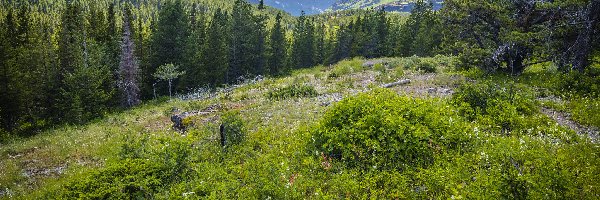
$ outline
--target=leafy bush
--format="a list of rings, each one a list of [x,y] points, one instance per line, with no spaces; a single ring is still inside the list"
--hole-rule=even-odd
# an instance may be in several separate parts
[[[237,111],[231,111],[226,113],[222,117],[222,137],[226,139],[221,138],[225,146],[230,146],[240,144],[244,140],[246,136],[246,132],[244,122],[239,115],[241,114]]]
[[[494,83],[490,81],[485,81],[480,83],[462,85],[453,96],[453,100],[454,104],[460,106],[461,115],[472,121],[478,121],[490,127],[490,129],[507,134],[513,131],[521,131],[528,128],[526,117],[531,117],[539,111],[535,103],[534,96],[534,92],[528,88],[522,85],[511,83],[503,85]]]
[[[168,178],[163,171],[166,170],[165,166],[143,159],[129,159],[119,162],[110,164],[107,168],[92,173],[86,177],[72,182],[65,186],[58,197],[65,199],[129,199],[150,198],[162,187],[169,182]]]
[[[415,167],[425,167],[432,163],[435,153],[449,151],[460,147],[468,148],[464,130],[470,130],[446,104],[413,99],[406,97],[401,97],[390,90],[381,89],[345,99],[326,112],[314,134],[317,149],[339,159],[351,167],[357,167],[363,169],[400,169],[408,166]]]
[[[318,93],[312,85],[302,84],[294,84],[286,87],[276,89],[267,93],[267,97],[272,100],[279,100],[291,98],[308,97],[313,97],[318,95]]]
[[[568,106],[572,109],[572,116],[574,120],[582,124],[590,126],[600,127],[600,99],[581,98],[583,99],[575,99],[570,102]]]
[[[0,144],[2,144],[9,140],[10,136],[9,133],[0,128]]]
[[[571,72],[566,74],[562,76],[562,81],[559,86],[559,91],[566,93],[574,93],[582,96],[595,97],[599,97],[600,93],[600,80],[598,77],[600,76],[600,72],[593,72],[596,71],[591,69],[584,73],[576,72]]]
[[[426,73],[436,73],[437,71],[436,65],[433,63],[426,61],[421,61],[417,66],[417,70],[422,71]]]
[[[363,60],[359,58],[353,58],[355,59],[341,61],[334,66],[329,75],[330,78],[336,78],[355,72],[361,71],[363,67],[362,66]]]
[[[159,138],[155,147],[146,149],[146,153],[142,154],[131,154],[139,156],[139,158],[127,158],[108,163],[104,168],[95,170],[85,174],[78,179],[74,179],[56,191],[51,191],[51,194],[46,194],[52,199],[153,199],[155,195],[161,192],[171,184],[187,180],[191,171],[189,164],[191,151],[189,142],[173,140],[165,138]],[[143,138],[142,141],[127,147],[139,152],[139,148],[148,148],[139,144],[148,142]],[[149,152],[153,149],[161,149],[154,152]]]

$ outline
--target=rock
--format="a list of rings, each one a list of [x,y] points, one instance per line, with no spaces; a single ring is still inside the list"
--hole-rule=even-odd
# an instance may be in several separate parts
[[[404,80],[403,80],[396,82],[382,85],[382,87],[386,88],[390,88],[401,85],[409,84],[411,81],[410,79],[406,79]]]
[[[361,66],[366,67],[372,67],[376,64],[378,64],[374,61],[367,61]]]
[[[183,122],[186,116],[182,114],[171,115],[171,120],[173,123],[173,129],[181,132],[185,132],[186,131],[186,127]]]
[[[437,88],[428,88],[428,93],[436,93],[437,92]]]

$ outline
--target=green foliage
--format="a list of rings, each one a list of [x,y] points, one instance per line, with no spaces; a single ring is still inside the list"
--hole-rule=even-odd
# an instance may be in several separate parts
[[[318,92],[315,90],[314,86],[307,84],[302,84],[297,83],[281,88],[277,88],[274,90],[270,91],[266,94],[267,98],[271,99],[272,100],[281,100],[291,98],[312,97],[317,96]]]
[[[417,64],[417,70],[421,71],[425,73],[435,73],[437,72],[437,68],[435,64],[427,61],[422,61]]]
[[[225,137],[224,142],[226,147],[229,147],[237,145],[243,142],[247,136],[247,132],[244,121],[240,116],[239,111],[229,111],[222,116],[222,125],[223,131],[221,134]]]
[[[592,97],[600,97],[600,80],[598,77],[600,74],[600,70],[596,71],[597,69],[588,69],[588,73],[583,73],[575,71],[570,72],[561,76],[561,81],[557,84],[558,88],[555,88],[564,93],[571,93],[576,94],[581,96]]]
[[[554,128],[551,124],[550,119],[540,114],[535,99],[535,92],[524,85],[510,82],[501,84],[488,80],[478,83],[471,83],[463,85],[458,88],[452,99],[454,105],[459,106],[461,115],[471,121],[477,122],[482,125],[484,130],[497,134],[506,135],[549,135],[566,140],[573,139],[572,132]],[[546,124],[542,126],[535,124]]]
[[[144,159],[127,159],[116,163],[111,164],[104,169],[93,172],[85,177],[76,181],[71,182],[55,195],[56,198],[72,198],[95,199],[129,199],[150,198],[169,182],[168,175],[162,172],[168,169],[158,163]]]
[[[591,98],[583,98],[579,99],[574,99],[567,105],[572,111],[572,116],[574,120],[582,124],[590,126],[600,127],[600,100]]]
[[[362,65],[363,61],[362,60],[358,58],[353,58],[355,59],[350,59],[341,61],[335,65],[333,69],[330,71],[329,76],[331,78],[337,78],[355,72],[362,71],[363,69]]]
[[[364,170],[377,169],[400,169],[430,166],[434,161],[435,153],[450,152],[463,148],[468,149],[468,133],[464,132],[468,126],[446,104],[402,97],[389,90],[382,89],[345,99],[326,112],[323,118],[314,132],[315,144],[318,150],[339,159],[350,167],[357,167]]]
[[[147,138],[139,141],[130,139],[123,145],[121,153],[121,160],[108,163],[104,168],[93,170],[85,174],[81,174],[81,178],[72,180],[56,190],[46,194],[48,198],[54,198],[71,199],[75,198],[92,199],[125,199],[154,198],[172,184],[187,180],[192,172],[189,166],[191,152],[189,148],[190,144],[184,141],[180,141],[163,138],[159,138],[158,143],[151,149]]]

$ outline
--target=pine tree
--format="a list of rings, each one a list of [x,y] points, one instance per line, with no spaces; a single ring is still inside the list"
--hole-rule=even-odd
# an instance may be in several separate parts
[[[221,9],[217,9],[213,16],[207,31],[205,46],[203,49],[202,66],[203,71],[206,73],[203,77],[206,83],[213,87],[229,82],[227,75],[229,64],[229,49],[228,45],[230,42],[228,41],[229,37],[222,37],[230,33],[228,24],[229,24],[227,13],[222,12]]]
[[[334,51],[332,54],[333,59],[331,59],[330,64],[344,59],[350,57],[350,53],[353,40],[353,36],[352,32],[354,24],[352,21],[349,25],[342,25],[339,30],[337,34],[336,43]]]
[[[259,10],[263,10],[265,8],[264,4],[264,0],[260,0],[259,3],[258,8]]]
[[[136,105],[140,103],[138,81],[138,76],[139,70],[138,61],[134,54],[135,47],[132,34],[130,30],[130,19],[129,12],[124,12],[123,33],[122,41],[121,46],[121,58],[119,70],[119,87],[121,91],[122,99],[122,105],[126,107],[131,107]]]
[[[159,14],[159,18],[156,26],[157,30],[152,35],[152,55],[150,68],[145,73],[148,78],[155,72],[157,67],[168,63],[172,63],[176,65],[180,65],[183,64],[185,53],[186,42],[189,35],[188,30],[188,19],[185,15],[182,0],[175,0],[171,1],[167,1],[161,9]],[[146,85],[153,85],[153,80],[149,79]]]
[[[17,80],[18,69],[14,65],[14,55],[17,54],[16,49],[19,44],[17,31],[18,27],[16,20],[11,9],[9,9],[6,18],[1,23],[1,27],[0,32],[2,40],[0,42],[0,94],[0,113],[2,117],[0,124],[2,128],[8,131],[12,131],[16,126],[19,114],[18,91],[16,91],[14,85]]]
[[[232,19],[230,51],[230,66],[228,72],[229,79],[232,80],[249,75],[254,75],[262,72],[264,61],[264,20],[259,16],[253,15],[251,5],[244,0],[236,0],[234,6],[232,13]]]
[[[186,64],[182,67],[187,73],[181,78],[178,88],[181,89],[192,89],[206,84],[204,79],[203,81],[202,61],[204,44],[206,39],[206,25],[204,13],[198,10],[197,5],[195,5],[190,15],[190,37],[188,38],[188,42],[186,42],[185,59]]]
[[[77,3],[69,3],[62,17],[62,27],[60,35],[59,46],[60,73],[58,78],[61,82],[59,88],[61,95],[59,109],[62,114],[58,115],[58,121],[62,121],[76,123],[82,123],[88,120],[99,116],[105,111],[107,102],[112,97],[112,92],[103,87],[113,78],[107,66],[102,64],[102,58],[105,53],[98,48],[98,44],[94,41],[86,37],[84,23],[84,18],[81,9]]]
[[[293,68],[301,68],[310,67],[315,64],[314,59],[315,52],[314,49],[315,48],[314,41],[315,43],[314,34],[314,27],[312,22],[306,17],[304,12],[300,15],[302,16],[298,17],[294,31],[294,42],[292,46],[292,54],[290,57],[290,66]]]
[[[281,13],[277,13],[275,20],[275,24],[271,30],[270,41],[270,45],[269,62],[268,60],[269,71],[268,73],[272,75],[280,75],[283,71],[283,69],[287,55],[286,54],[286,50],[285,31],[282,26],[282,21],[281,23],[282,18]]]

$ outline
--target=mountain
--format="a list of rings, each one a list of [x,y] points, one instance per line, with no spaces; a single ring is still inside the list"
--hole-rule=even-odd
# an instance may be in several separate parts
[[[283,10],[293,15],[299,16],[303,10],[307,14],[317,14],[322,13],[336,3],[336,0],[264,0],[265,4],[272,7]],[[259,0],[250,0],[251,4],[252,3],[258,4]]]
[[[394,0],[264,0],[265,4],[272,7],[283,10],[293,15],[299,16],[303,10],[307,15],[323,13],[328,10],[337,10],[358,9],[379,7],[384,6],[387,12],[388,11],[410,12],[414,6],[414,0],[400,0],[402,1]],[[434,9],[437,10],[441,9],[444,0],[430,0],[434,5]],[[258,4],[259,0],[250,0],[251,3]]]
[[[388,11],[409,12],[413,9],[415,0],[400,0],[402,1],[394,0],[337,0],[333,6],[332,4],[332,10],[339,10],[356,9],[373,8],[377,8],[384,7]],[[433,4],[434,10],[439,10],[443,5],[443,0],[428,0]]]

